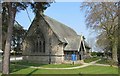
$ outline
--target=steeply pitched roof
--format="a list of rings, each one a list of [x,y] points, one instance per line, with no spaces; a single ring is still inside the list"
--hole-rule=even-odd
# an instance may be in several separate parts
[[[78,50],[80,45],[81,39],[81,37],[77,35],[77,34],[74,30],[67,26],[49,17],[44,15],[43,17],[45,20],[49,25],[53,31],[57,36],[61,42],[67,43],[66,48],[65,46],[64,50]]]
[[[78,50],[79,52],[80,44],[83,39],[80,38],[84,38],[82,36],[78,35],[77,34],[73,29],[55,20],[54,19],[49,17],[45,15],[41,15],[41,16],[47,23],[55,34],[59,40],[63,43],[67,43],[66,48],[65,46],[64,50],[72,50],[70,51],[74,50]],[[37,26],[33,26],[31,25],[28,31],[27,34],[31,34],[32,33],[28,33],[30,30],[31,29]],[[32,23],[32,24],[36,22],[35,18],[33,22]]]
[[[59,38],[63,43],[65,41],[66,42],[65,38],[67,38],[71,37],[69,38],[73,37],[77,37],[77,34],[74,30],[67,26],[49,17],[44,15],[45,16],[43,16],[45,20],[49,25],[54,32]]]
[[[69,50],[73,51],[74,50],[79,51],[81,40],[82,40],[80,36],[76,36],[78,37],[71,38],[67,38],[68,44],[69,45],[65,45],[67,46],[63,49],[66,50],[67,50],[71,51]]]

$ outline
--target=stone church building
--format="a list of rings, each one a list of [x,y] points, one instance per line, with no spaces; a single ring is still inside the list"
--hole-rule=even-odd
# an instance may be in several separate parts
[[[23,59],[28,61],[41,63],[45,64],[56,63],[64,63],[64,61],[69,60],[67,61],[71,60],[71,55],[74,53],[76,56],[77,60],[82,60],[88,56],[90,48],[84,40],[84,37],[80,35],[77,35],[77,34],[74,30],[67,26],[49,17],[45,15],[40,15],[38,19],[38,17],[35,17],[32,23],[27,32],[23,42]]]

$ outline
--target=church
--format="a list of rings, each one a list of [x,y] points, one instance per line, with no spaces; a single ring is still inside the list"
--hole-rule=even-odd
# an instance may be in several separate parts
[[[42,14],[40,14],[39,17],[35,17],[33,21],[26,34],[22,44],[23,54],[23,59],[27,61],[40,63],[45,64],[50,64],[59,63],[57,64],[64,63],[66,61],[71,61],[71,55],[74,54],[76,55],[76,61],[84,60],[85,58],[89,56],[89,52],[90,48],[86,42],[85,43],[85,38],[81,35],[77,35],[77,33],[71,28],[59,22],[54,19]]]

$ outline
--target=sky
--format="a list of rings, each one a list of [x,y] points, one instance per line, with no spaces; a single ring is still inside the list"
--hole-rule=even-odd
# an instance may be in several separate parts
[[[80,7],[80,3],[78,2],[68,2],[70,3],[66,2],[68,3],[64,2],[58,2],[60,3],[55,3],[51,5],[52,6],[48,8],[45,12],[45,14],[59,21],[60,22],[61,22],[70,27],[74,29],[77,33],[78,34],[83,34],[87,36],[88,32],[88,31],[85,32],[86,29],[87,31],[85,24],[85,22],[84,13],[81,12]]]
[[[81,11],[80,8],[81,3],[79,2],[55,2],[57,3],[52,3],[50,7],[47,8],[47,10],[45,10],[44,14],[54,19],[55,19],[60,22],[70,27],[76,31],[78,35],[82,35],[85,36],[86,40],[86,41],[90,40],[89,43],[91,43],[91,40],[93,44],[95,41],[95,34],[91,33],[91,29],[90,31],[86,26],[85,21],[85,13],[82,9]],[[31,23],[34,18],[34,14],[30,8],[27,9],[30,16],[30,19],[29,19],[26,11],[22,11],[18,13],[17,12],[16,20],[26,29],[28,29]],[[30,20],[31,18],[31,22]]]

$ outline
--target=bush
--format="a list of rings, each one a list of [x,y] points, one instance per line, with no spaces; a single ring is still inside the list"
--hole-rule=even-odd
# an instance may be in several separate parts
[[[100,57],[90,57],[92,58],[88,58],[83,61],[87,63],[100,59],[98,58]]]
[[[103,64],[107,64],[113,66],[111,65],[116,65],[116,67],[118,63],[113,61],[114,60],[110,59],[102,58],[101,60],[96,63]]]

